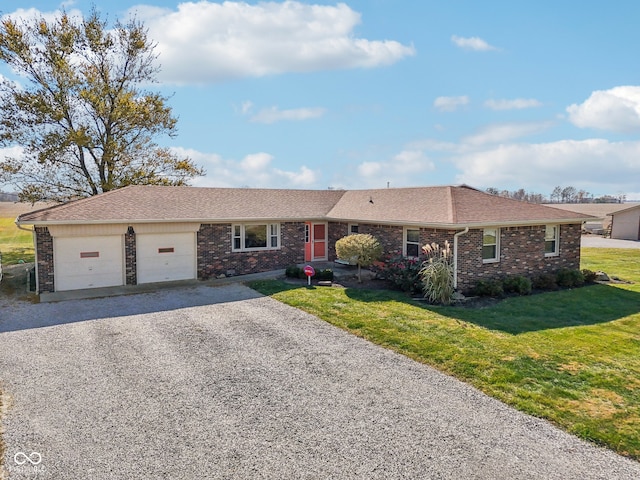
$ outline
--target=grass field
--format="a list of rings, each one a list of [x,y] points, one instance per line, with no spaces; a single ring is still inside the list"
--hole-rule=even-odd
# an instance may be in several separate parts
[[[640,250],[595,249],[583,249],[583,268],[598,269],[636,283],[631,284],[595,285],[582,288],[507,299],[493,306],[484,308],[443,307],[429,306],[411,300],[401,293],[358,289],[308,288],[272,281],[253,283],[254,288],[283,302],[311,313],[345,330],[442,370],[527,413],[548,419],[570,432],[636,459],[640,459]]]
[[[14,222],[16,218],[0,218],[0,253],[2,253],[2,265],[12,265],[17,263],[21,260],[25,262],[34,262],[34,252],[32,236],[30,232],[18,229]]]

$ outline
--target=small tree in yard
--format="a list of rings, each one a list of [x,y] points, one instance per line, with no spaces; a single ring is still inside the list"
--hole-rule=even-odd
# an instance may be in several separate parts
[[[432,303],[440,303],[446,305],[451,304],[454,294],[454,269],[452,259],[453,257],[449,242],[445,240],[445,245],[443,249],[437,244],[425,245],[422,249],[427,258],[424,262],[420,274],[423,284],[423,289],[425,297]]]
[[[337,255],[339,259],[354,262],[358,265],[358,282],[362,283],[361,274],[361,268],[370,266],[374,262],[379,259],[382,253],[382,247],[377,239],[371,235],[367,234],[352,234],[338,240],[335,245]]]

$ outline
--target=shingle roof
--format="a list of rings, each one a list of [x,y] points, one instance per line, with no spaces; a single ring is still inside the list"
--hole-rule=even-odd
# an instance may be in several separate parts
[[[17,222],[25,224],[173,222],[202,221],[305,220],[315,219],[437,226],[460,226],[571,221],[576,222],[592,218],[587,215],[508,199],[488,194],[466,186],[423,187],[345,191],[335,190],[312,190],[211,188],[148,186],[131,186],[100,195],[20,215]]]

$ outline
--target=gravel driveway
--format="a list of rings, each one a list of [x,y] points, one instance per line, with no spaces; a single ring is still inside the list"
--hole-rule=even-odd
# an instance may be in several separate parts
[[[640,464],[583,442],[538,419],[526,416],[435,370],[378,347],[240,285],[220,287],[203,286],[122,297],[43,304],[22,304],[0,309],[0,383],[13,402],[3,419],[6,448],[5,467],[11,470],[11,479],[36,478],[67,479],[287,479],[361,478],[366,479],[640,479]]]

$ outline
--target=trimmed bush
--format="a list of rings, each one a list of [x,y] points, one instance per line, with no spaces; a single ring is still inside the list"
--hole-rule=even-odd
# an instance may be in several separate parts
[[[594,283],[597,277],[597,273],[591,270],[587,269],[583,269],[582,272],[584,278],[584,282],[587,283]]]
[[[316,270],[316,274],[311,278],[318,280],[319,281],[332,281],[334,277],[334,273],[332,269],[325,269],[317,271]]]
[[[421,267],[419,260],[405,258],[401,256],[395,256],[385,261],[383,265],[379,268],[378,276],[383,279],[390,281],[396,289],[413,294],[418,293],[422,291],[422,282],[419,274]]]
[[[371,266],[382,254],[382,247],[378,240],[373,236],[369,234],[352,234],[341,238],[335,242],[335,246],[336,254],[339,259],[356,263],[358,267],[358,281],[362,283],[361,272],[361,268]]]
[[[477,283],[473,291],[474,294],[479,296],[498,297],[502,296],[504,293],[502,282],[499,280],[481,280],[477,282]]]
[[[514,293],[520,295],[527,295],[531,294],[532,290],[532,281],[528,278],[521,276],[506,277],[503,282],[503,288],[506,293]]]
[[[557,272],[556,276],[557,284],[561,287],[570,288],[582,286],[585,282],[584,276],[580,270],[562,269]]]
[[[301,278],[301,275],[304,276],[303,269],[295,265],[290,265],[292,266],[289,266],[285,269],[285,273],[286,277],[291,278]]]
[[[534,278],[532,283],[532,287],[538,290],[558,290],[558,285],[557,280],[555,275],[549,274],[543,274]]]

